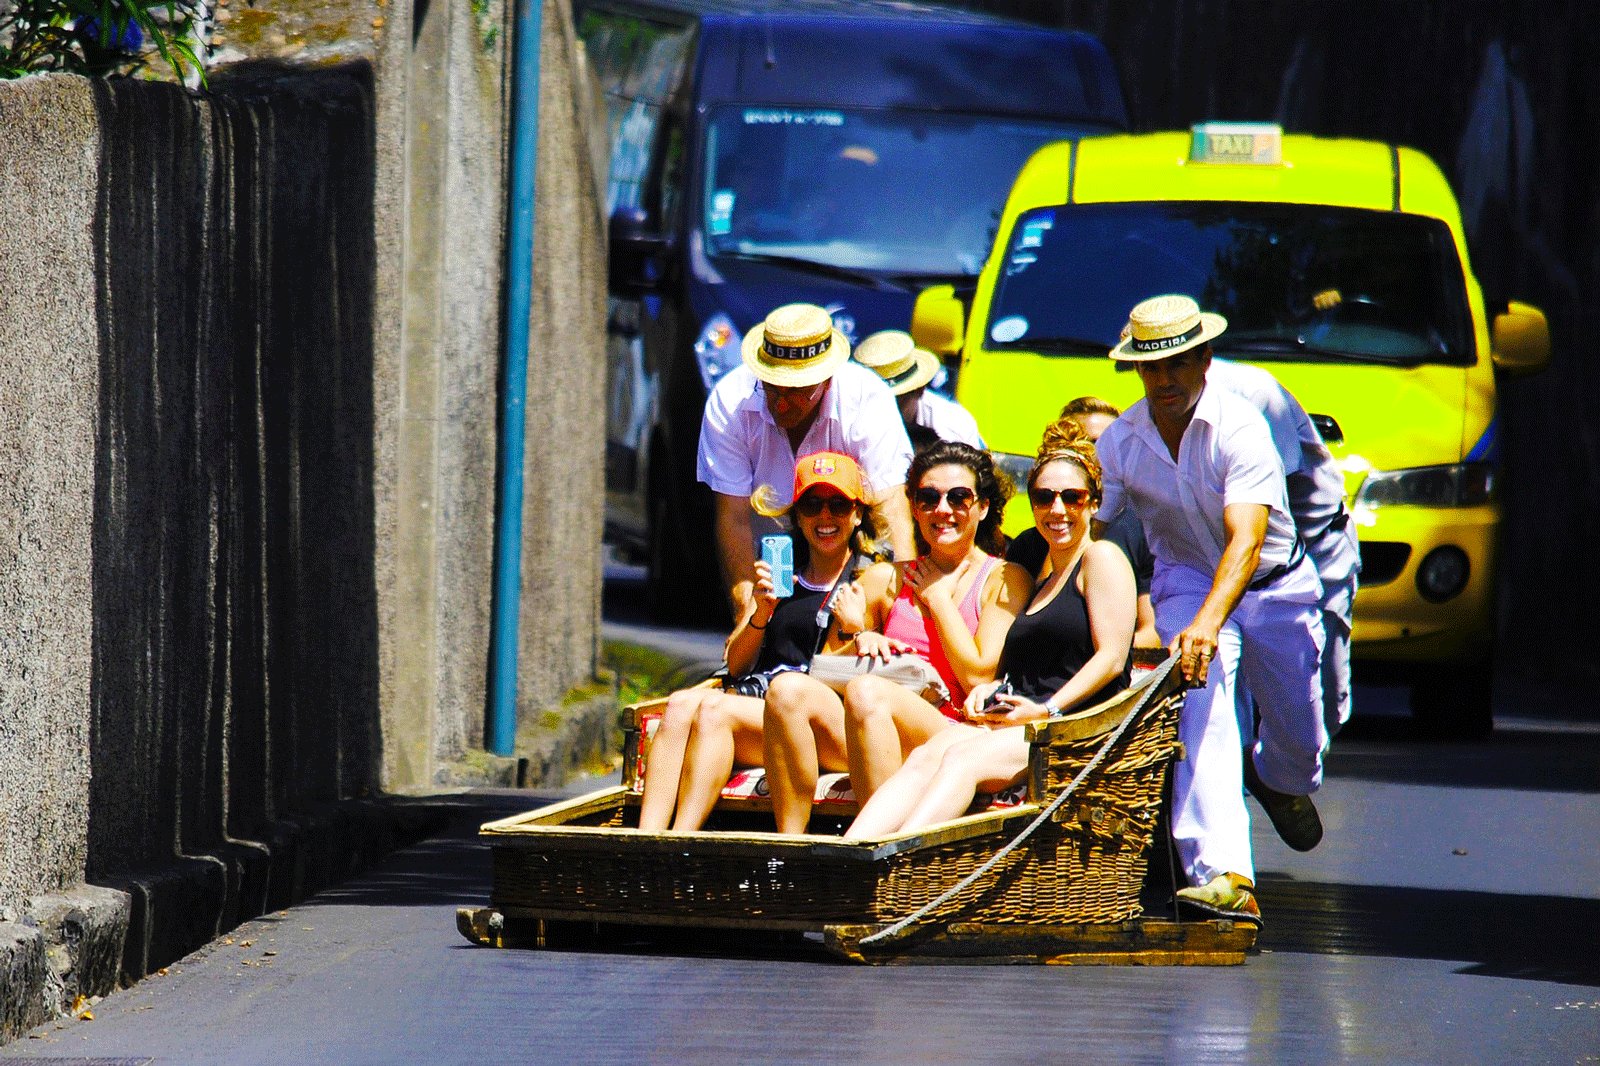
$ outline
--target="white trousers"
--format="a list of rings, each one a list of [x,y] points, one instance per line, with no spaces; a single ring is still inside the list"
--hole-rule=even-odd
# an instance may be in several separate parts
[[[1244,800],[1241,749],[1249,748],[1262,782],[1281,792],[1307,796],[1320,786],[1327,739],[1322,693],[1321,660],[1324,642],[1320,584],[1309,561],[1264,590],[1247,592],[1220,633],[1218,653],[1209,668],[1206,687],[1189,691],[1178,727],[1186,755],[1174,768],[1172,831],[1179,858],[1192,884],[1201,884],[1229,871],[1254,879],[1249,817]],[[1191,623],[1211,589],[1215,575],[1158,563],[1152,584],[1157,630],[1167,644]],[[1239,694],[1241,687],[1254,695],[1261,718],[1258,736],[1250,745],[1240,727]]]
[[[1324,722],[1327,735],[1330,741],[1348,721],[1351,715],[1351,668],[1350,664],[1351,624],[1349,617],[1323,609],[1322,614],[1325,642],[1321,664],[1321,681],[1323,696]]]
[[[1330,739],[1349,720],[1351,712],[1350,647],[1353,602],[1357,588],[1360,569],[1359,546],[1353,521],[1343,529],[1328,531],[1307,547],[1323,587],[1321,602],[1326,641],[1322,663],[1322,676],[1324,699],[1324,720]]]

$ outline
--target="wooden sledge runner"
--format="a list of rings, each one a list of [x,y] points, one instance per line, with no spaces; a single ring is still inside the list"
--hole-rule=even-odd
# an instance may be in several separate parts
[[[1027,801],[1018,806],[987,810],[917,831],[857,842],[832,836],[781,834],[748,829],[771,821],[734,801],[720,802],[710,831],[653,833],[636,830],[639,795],[627,784],[483,825],[479,835],[492,847],[493,879],[490,907],[460,909],[457,926],[468,940],[490,946],[544,946],[574,931],[614,926],[817,933],[830,953],[855,962],[1023,962],[1229,965],[1241,963],[1255,943],[1256,927],[1248,923],[1144,917],[1140,900],[1173,756],[1184,686],[1171,659],[1111,702],[1027,727],[1032,746]]]

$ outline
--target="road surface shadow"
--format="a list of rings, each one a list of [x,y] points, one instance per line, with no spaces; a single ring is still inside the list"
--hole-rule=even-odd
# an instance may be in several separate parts
[[[1332,744],[1325,763],[1328,777],[1431,786],[1594,793],[1600,792],[1600,732],[1555,726],[1502,724],[1489,739],[1479,742],[1446,742],[1417,739],[1409,719],[1354,719]]]
[[[1600,927],[1600,899],[1502,894],[1484,892],[1308,882],[1267,873],[1259,879],[1267,917],[1258,946],[1272,951],[1446,960],[1466,963],[1460,973],[1600,987],[1600,954],[1594,950],[1593,931]]]
[[[1460,973],[1600,987],[1600,958],[1588,933],[1600,926],[1600,899],[1314,882],[1264,872],[1260,880],[1268,917],[1259,946],[1281,952],[1445,960],[1463,964]],[[360,878],[320,893],[303,906],[391,906],[448,908],[486,905],[493,877],[489,851],[475,837],[480,823],[545,804],[553,797],[500,793],[458,797],[460,812],[447,832],[403,851]],[[806,938],[716,934],[704,929],[645,935],[641,930],[620,929],[588,946],[620,952],[693,956],[709,954],[762,958],[818,958],[820,945]],[[1160,913],[1153,900],[1170,895],[1170,887],[1158,892],[1163,871],[1153,868],[1151,891],[1146,893],[1147,913]]]

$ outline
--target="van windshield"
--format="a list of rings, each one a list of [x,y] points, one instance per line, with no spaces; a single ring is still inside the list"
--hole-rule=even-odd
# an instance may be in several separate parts
[[[976,276],[989,252],[1004,199],[1024,161],[1042,144],[1095,132],[1081,125],[1021,121],[981,116],[899,110],[725,106],[715,109],[708,125],[702,217],[707,249],[711,255],[772,257],[879,275],[930,277]]]
[[[1229,319],[1229,328],[1215,348],[1256,360],[1471,364],[1473,352],[1463,270],[1447,225],[1438,220],[1415,215],[1315,205],[1226,202],[1136,202],[1039,208],[1021,215],[1010,238],[985,333],[987,348],[1102,356],[1116,342],[1132,305],[1157,293],[1184,293]]]

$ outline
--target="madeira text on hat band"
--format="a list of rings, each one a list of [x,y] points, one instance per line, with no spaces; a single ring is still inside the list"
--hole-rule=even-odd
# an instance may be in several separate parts
[[[1134,336],[1127,345],[1130,350],[1143,353],[1160,351],[1181,346],[1200,336],[1205,326],[1202,321],[1189,330],[1176,336],[1141,340]]]
[[[765,353],[776,359],[793,361],[811,359],[828,351],[832,342],[831,332],[814,343],[800,346],[791,346],[777,344],[768,339],[763,339],[762,347]]]

